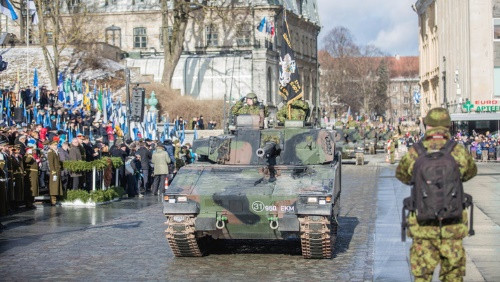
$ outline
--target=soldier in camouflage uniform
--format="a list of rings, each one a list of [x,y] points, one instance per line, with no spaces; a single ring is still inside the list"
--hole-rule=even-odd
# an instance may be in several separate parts
[[[235,116],[247,114],[252,115],[259,115],[260,119],[259,125],[262,129],[264,126],[264,118],[268,116],[268,111],[267,107],[258,102],[256,93],[248,93],[245,98],[237,102],[231,109],[231,113]]]
[[[257,99],[257,95],[253,93],[248,93],[245,97],[245,98],[237,102],[231,109],[232,114],[238,116],[236,115],[250,114],[255,115],[259,115],[262,108],[263,108],[260,104]]]
[[[310,110],[309,106],[306,101],[300,100],[294,100],[290,105],[291,109],[290,110],[290,117],[288,117],[288,106],[286,105],[281,108],[277,113],[277,119],[282,123],[284,123],[286,119],[293,120],[300,120],[305,121],[309,115],[310,114]]]
[[[467,235],[468,229],[467,214],[465,210],[461,222],[457,222],[440,226],[437,222],[432,222],[428,225],[419,225],[415,213],[410,213],[407,220],[409,226],[408,235],[414,239],[410,251],[410,259],[412,271],[416,281],[431,281],[435,267],[441,262],[440,281],[461,281],[465,273],[465,252],[462,245],[462,239]],[[443,108],[433,108],[424,119],[426,130],[423,140],[424,147],[430,152],[439,151],[451,137],[449,130],[451,120],[447,110]],[[451,153],[458,164],[461,176],[461,181],[464,182],[474,177],[477,173],[477,168],[471,156],[463,145],[457,144]],[[406,155],[402,158],[396,171],[396,177],[402,182],[409,185],[412,179],[413,167],[418,155],[415,149],[411,147]]]

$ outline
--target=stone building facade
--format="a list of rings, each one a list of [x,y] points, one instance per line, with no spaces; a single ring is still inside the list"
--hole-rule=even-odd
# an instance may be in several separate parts
[[[282,30],[284,13],[286,15],[293,45],[296,55],[296,61],[303,86],[305,99],[315,104],[316,100],[318,71],[317,56],[317,42],[320,26],[316,0],[191,0],[203,4],[205,8],[193,13],[186,31],[183,52],[173,76],[172,87],[179,90],[184,95],[190,95],[198,99],[238,99],[250,92],[256,93],[261,101],[270,105],[277,105],[282,100],[278,94],[279,52],[282,43],[279,35]],[[154,81],[161,81],[163,70],[163,55],[160,0],[88,0],[87,5],[92,22],[91,28],[96,31],[97,40],[118,47],[128,53],[127,66],[140,69],[141,74],[153,76]],[[262,32],[256,28],[265,17],[267,25]],[[68,13],[73,11],[69,1],[65,1],[64,10]],[[271,35],[272,26],[275,30],[275,36]],[[172,33],[169,27],[166,37]],[[168,7],[172,7],[171,0]]]
[[[493,11],[498,11],[499,0],[455,0],[451,1],[439,0],[418,0],[413,7],[418,15],[419,21],[420,80],[422,95],[421,114],[425,115],[430,108],[441,106],[448,108],[451,113],[464,113],[464,105],[470,101],[492,101],[500,98],[500,63],[495,67],[500,60],[495,59],[495,54],[498,54],[498,47],[494,48],[494,28],[496,22],[500,23],[492,18]],[[500,13],[496,12],[496,17],[500,17]],[[494,91],[498,86],[498,92]]]
[[[391,78],[387,92],[388,100],[388,104],[386,114],[386,119],[392,124],[396,124],[400,121],[416,121],[420,116],[420,104],[416,96],[420,91],[420,82],[418,76],[412,77],[401,77]]]
[[[401,121],[416,121],[420,116],[420,81],[418,76],[419,74],[419,58],[415,56],[396,56],[392,57],[387,57],[386,59],[388,63],[390,74],[390,80],[387,91],[387,95],[388,99],[387,104],[386,118],[390,123],[395,124],[399,123]]]

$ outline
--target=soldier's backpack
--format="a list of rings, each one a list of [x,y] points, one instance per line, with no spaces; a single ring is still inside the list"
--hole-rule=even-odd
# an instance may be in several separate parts
[[[428,152],[420,141],[413,146],[419,155],[414,164],[413,173],[411,184],[413,185],[410,197],[404,199],[403,206],[403,234],[406,227],[406,216],[405,211],[415,212],[418,223],[424,225],[437,221],[440,225],[461,222],[462,218],[462,213],[464,208],[471,207],[471,217],[469,234],[474,235],[472,219],[473,215],[472,196],[464,193],[459,166],[451,154],[457,143],[450,140],[438,152]],[[404,242],[404,234],[402,236]]]

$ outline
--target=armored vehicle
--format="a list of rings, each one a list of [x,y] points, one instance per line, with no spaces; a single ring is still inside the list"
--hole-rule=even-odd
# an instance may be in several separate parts
[[[302,121],[287,121],[284,127],[265,129],[259,129],[258,116],[242,115],[237,117],[237,127],[230,134],[195,140],[193,144],[193,150],[198,156],[198,161],[181,168],[164,194],[163,211],[167,219],[166,237],[175,256],[201,256],[207,253],[209,242],[213,239],[258,239],[273,240],[300,239],[303,258],[331,258],[337,233],[341,185],[341,156],[335,145],[335,131],[302,126]]]
[[[341,136],[338,146],[341,151],[342,157],[344,159],[355,159],[356,165],[364,165],[364,158],[365,142],[363,137],[362,137],[357,129],[346,129],[337,133]]]

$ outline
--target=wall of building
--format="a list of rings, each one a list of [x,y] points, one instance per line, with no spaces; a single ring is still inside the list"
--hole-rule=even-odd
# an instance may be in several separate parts
[[[406,120],[414,121],[420,117],[420,104],[417,104],[414,98],[414,93],[420,91],[420,82],[417,77],[413,78],[398,77],[391,79],[387,90],[388,102],[386,114],[386,119],[392,123],[397,123],[399,118],[403,118]]]
[[[417,12],[419,16],[419,42],[421,71],[420,76],[422,91],[422,112],[424,116],[429,108],[441,106],[447,107],[451,113],[463,112],[463,105],[468,100],[490,100],[494,98],[494,65],[495,57],[493,40],[492,7],[497,0],[461,0],[447,1],[421,0],[416,3]]]

